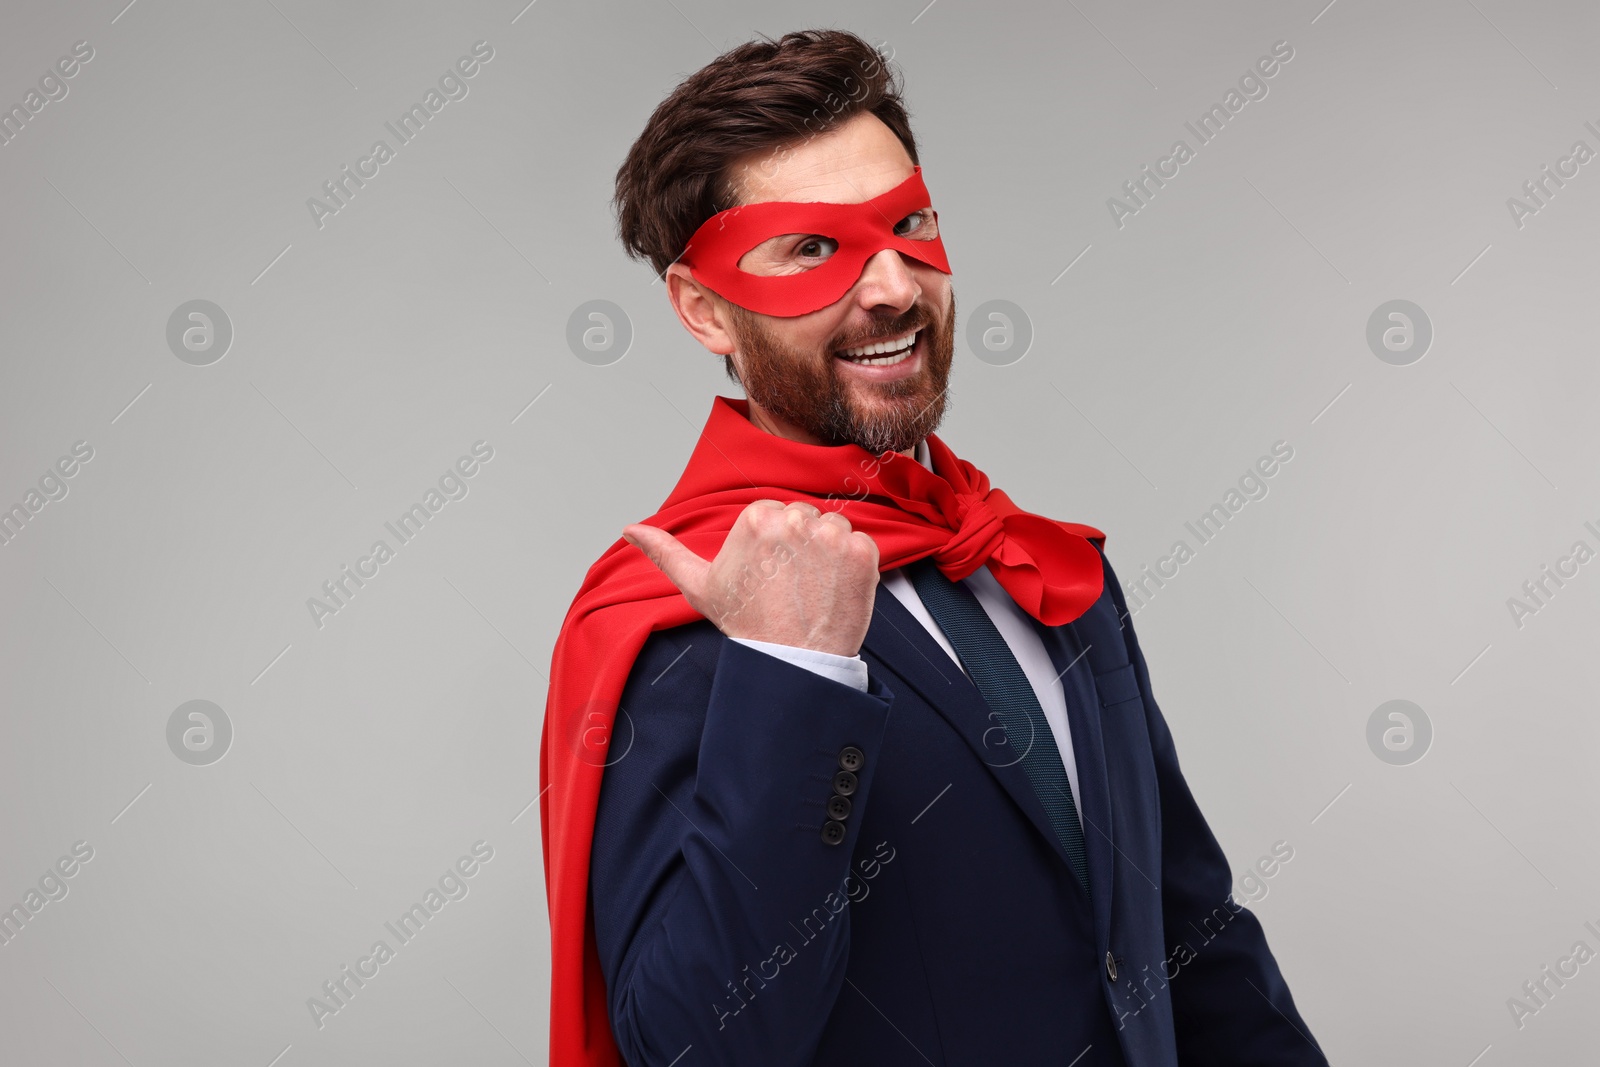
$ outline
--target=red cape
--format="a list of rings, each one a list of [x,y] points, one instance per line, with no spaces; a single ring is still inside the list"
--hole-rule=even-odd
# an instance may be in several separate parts
[[[853,444],[834,446],[803,445],[768,433],[749,423],[747,401],[718,396],[684,473],[659,511],[642,522],[665,529],[704,558],[714,558],[738,515],[754,500],[807,501],[824,510],[837,510],[876,541],[883,571],[932,555],[945,575],[958,581],[985,564],[1021,607],[1047,626],[1076,620],[1100,597],[1104,581],[1099,553],[1089,540],[1103,541],[1105,535],[1093,527],[1053,520],[1024,511],[932,433],[926,438],[934,471],[893,452],[880,458]],[[540,756],[541,827],[551,932],[552,972],[549,1063],[554,1067],[615,1067],[623,1062],[612,1033],[588,897],[591,838],[616,708],[632,665],[650,632],[687,624],[702,617],[638,548],[619,538],[590,569],[564,620],[554,648]]]

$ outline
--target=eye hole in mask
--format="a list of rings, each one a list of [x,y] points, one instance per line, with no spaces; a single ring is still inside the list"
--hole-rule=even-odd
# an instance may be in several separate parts
[[[877,197],[858,204],[772,201],[733,207],[708,218],[691,237],[679,261],[688,266],[693,277],[733,303],[760,314],[789,318],[813,312],[841,299],[858,280],[869,258],[884,249],[893,249],[947,274],[951,273],[939,230],[938,221],[918,165],[904,182]]]
[[[763,276],[789,276],[815,267],[839,251],[839,240],[818,234],[793,233],[771,238],[744,254],[736,266],[743,272]],[[907,215],[893,227],[893,234],[910,240],[931,241],[939,237],[937,214],[931,207],[925,207]]]

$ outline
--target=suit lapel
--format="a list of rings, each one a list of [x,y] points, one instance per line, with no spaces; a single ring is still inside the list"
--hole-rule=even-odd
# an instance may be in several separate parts
[[[1114,832],[1099,699],[1091,671],[1092,658],[1077,625],[1050,627],[1030,619],[1049,653],[1063,685],[1078,777],[1077,803],[1083,818],[1088,871],[1097,932],[1101,943],[1109,942],[1112,896],[1114,888]]]
[[[1020,760],[1021,746],[1010,743],[995,716],[968,677],[895,595],[879,586],[872,619],[862,652],[918,693],[958,733],[1065,865],[1070,862]],[[1083,717],[1069,693],[1068,704],[1081,779],[1087,777],[1085,763],[1098,763],[1098,720],[1094,725],[1094,759],[1086,760],[1083,746],[1091,743],[1076,721]],[[1086,825],[1086,845],[1092,886],[1097,896],[1103,890],[1094,872],[1108,863],[1109,844],[1104,843],[1097,853],[1093,839],[1101,837]],[[1101,811],[1105,808],[1103,763],[1100,764]],[[1056,642],[1045,640],[1054,660],[1060,657]],[[1057,663],[1064,670],[1074,652]],[[1076,879],[1068,879],[1081,897]],[[1096,822],[1110,830],[1098,816]]]

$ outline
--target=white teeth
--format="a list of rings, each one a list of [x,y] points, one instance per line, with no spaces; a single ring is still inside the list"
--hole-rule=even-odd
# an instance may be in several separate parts
[[[879,358],[863,358],[851,357],[849,361],[864,366],[887,366],[896,364],[909,358],[911,353],[909,349]]]
[[[840,355],[853,361],[866,365],[891,365],[899,362],[910,355],[910,350],[917,338],[919,330],[900,338],[889,341],[843,350]],[[866,358],[889,353],[899,353],[888,358],[878,359]]]

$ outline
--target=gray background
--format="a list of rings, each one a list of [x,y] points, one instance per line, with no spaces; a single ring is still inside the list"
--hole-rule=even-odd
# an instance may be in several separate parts
[[[965,324],[984,300],[1016,303],[1035,331],[1026,357],[1001,367],[960,346],[944,437],[1028,509],[1101,526],[1123,578],[1137,577],[1279,439],[1295,458],[1139,612],[1136,621],[1189,781],[1237,873],[1284,840],[1296,850],[1255,907],[1307,1021],[1335,1063],[1574,1064],[1592,1057],[1600,963],[1589,965],[1519,1031],[1505,1002],[1600,923],[1594,779],[1598,563],[1589,563],[1519,628],[1505,602],[1600,522],[1593,315],[1600,162],[1592,162],[1519,229],[1505,202],[1600,123],[1599,22],[1593,4],[1490,1],[1024,5],[634,3],[311,4],[301,0],[27,5],[11,2],[0,35],[0,101],[9,107],[81,39],[95,56],[0,154],[2,285],[0,505],[13,505],[80,439],[95,455],[0,553],[5,660],[0,905],[13,905],[80,839],[95,855],[0,953],[3,1059],[38,1064],[539,1064],[547,1038],[548,934],[535,797],[545,675],[558,625],[585,571],[625,524],[651,513],[675,481],[714,395],[736,389],[679,326],[649,268],[624,259],[607,205],[613,172],[656,103],[687,73],[755,33],[840,25],[881,44],[903,71]],[[1296,53],[1254,101],[1119,230],[1105,202],[1170,144],[1279,39]],[[479,839],[495,853],[440,915],[319,1030],[305,1005]],[[495,454],[426,528],[319,629],[305,605],[479,439]],[[480,39],[495,58],[320,229],[305,204]],[[1394,298],[1424,308],[1435,336],[1421,361],[1394,367],[1367,347],[1368,316]],[[219,304],[235,332],[224,359],[193,367],[167,346],[168,317],[195,298]],[[168,719],[195,698],[216,702],[235,731],[225,759],[193,767],[168,749]],[[1413,700],[1433,724],[1426,758],[1396,767],[1368,748],[1367,720],[1389,699]],[[624,358],[596,367],[568,350],[567,317],[595,298],[623,308],[634,336]]]

